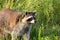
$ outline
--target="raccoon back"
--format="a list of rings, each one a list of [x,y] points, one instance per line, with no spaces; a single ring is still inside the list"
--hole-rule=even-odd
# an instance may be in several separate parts
[[[0,29],[3,30],[1,29],[6,30],[12,31],[14,27],[16,24],[17,20],[19,16],[21,16],[23,15],[19,12],[14,10],[8,9],[4,9],[0,11]]]

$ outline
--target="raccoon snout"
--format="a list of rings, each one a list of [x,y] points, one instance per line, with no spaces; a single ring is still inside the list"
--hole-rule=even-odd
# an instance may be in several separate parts
[[[31,23],[35,23],[37,21],[33,20],[32,19]]]

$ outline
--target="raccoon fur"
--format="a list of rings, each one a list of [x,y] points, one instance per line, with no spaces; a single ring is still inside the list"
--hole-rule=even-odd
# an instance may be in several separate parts
[[[11,36],[11,40],[16,40],[18,36],[21,36],[26,35],[26,40],[29,40],[30,38],[30,31],[33,23],[34,24],[36,21],[35,16],[35,12],[30,12],[22,13],[15,10],[9,9],[4,9],[0,11],[0,36],[6,37],[5,36],[8,32]]]

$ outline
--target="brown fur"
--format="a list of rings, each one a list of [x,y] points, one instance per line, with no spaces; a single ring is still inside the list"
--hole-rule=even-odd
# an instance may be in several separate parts
[[[20,16],[22,16],[22,14],[20,14],[20,12],[14,10],[8,9],[2,9],[4,10],[0,11],[0,33],[4,34],[3,30],[4,32],[4,29],[11,31],[12,31],[14,27],[18,21]]]
[[[32,16],[35,21],[35,18],[33,16],[34,16],[33,12],[27,12],[26,14],[22,14],[22,13],[14,10],[8,9],[4,9],[0,11],[0,36],[3,36],[4,37],[6,33],[7,33],[11,34],[12,40],[16,40],[17,37],[18,36],[21,34],[21,35],[26,34],[26,40],[29,40],[30,31],[31,27],[31,23],[26,21],[29,20],[25,18],[29,18],[27,17]],[[16,38],[14,38],[15,36]]]

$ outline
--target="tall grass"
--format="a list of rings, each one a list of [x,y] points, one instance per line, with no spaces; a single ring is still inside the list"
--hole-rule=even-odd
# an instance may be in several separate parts
[[[34,11],[32,12],[36,11],[36,20],[37,20],[36,24],[33,25],[31,32],[31,40],[60,40],[60,0],[0,0],[0,10],[4,8],[8,8],[16,10],[23,12],[30,11]],[[9,40],[8,37],[7,40]]]

